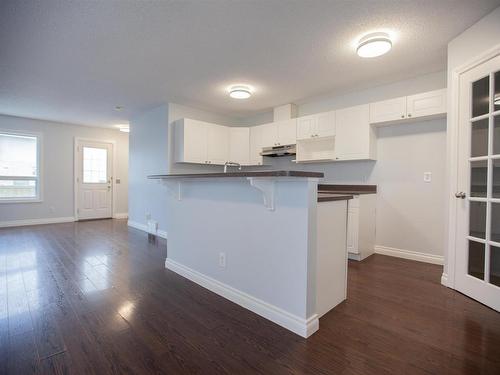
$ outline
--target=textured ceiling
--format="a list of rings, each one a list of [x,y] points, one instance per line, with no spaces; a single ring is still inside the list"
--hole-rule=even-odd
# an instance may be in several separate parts
[[[403,1],[374,0],[368,1],[267,0],[237,1],[232,0],[134,1],[18,1],[2,0],[0,4],[0,113],[90,125],[107,126],[126,121],[134,113],[161,103],[171,101],[236,117],[250,116],[287,102],[304,102],[309,98],[327,93],[338,94],[445,69],[447,42],[499,5],[500,0],[423,0]],[[355,54],[353,43],[363,34],[375,30],[386,30],[394,36],[394,47],[390,53],[377,59],[361,59]],[[228,97],[225,90],[229,84],[246,82],[255,86],[255,95],[248,101],[236,101]],[[113,110],[117,104],[125,108],[119,112]]]

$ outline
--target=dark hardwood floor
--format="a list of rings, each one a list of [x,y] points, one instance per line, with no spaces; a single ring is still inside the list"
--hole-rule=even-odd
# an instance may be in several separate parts
[[[0,229],[0,374],[7,374],[195,374],[304,374],[500,374],[500,314],[462,295],[439,285],[442,267],[376,255],[360,263],[349,263],[348,300],[320,319],[320,332],[305,340],[165,269],[166,242],[151,244],[143,232],[127,228],[125,220],[106,220],[19,228]]]

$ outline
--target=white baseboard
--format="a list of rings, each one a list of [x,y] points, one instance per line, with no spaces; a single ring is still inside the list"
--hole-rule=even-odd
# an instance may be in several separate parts
[[[128,220],[127,224],[131,227],[145,232],[148,233],[148,228],[146,224],[144,224],[137,222],[134,221]],[[157,232],[157,236],[162,238],[167,239],[167,232],[163,230],[158,230]]]
[[[167,258],[165,262],[165,267],[170,270],[194,282],[219,295],[281,326],[303,337],[307,338],[319,329],[319,321],[317,313],[307,319],[303,319],[280,308],[263,301],[228,285],[220,282],[172,260]]]
[[[27,226],[36,225],[50,224],[61,223],[74,222],[76,218],[72,217],[58,217],[56,218],[51,218],[29,219],[24,220],[2,221],[0,223],[0,228],[7,227]]]
[[[376,245],[374,249],[375,253],[390,256],[402,258],[412,260],[440,265],[444,265],[444,257],[442,256],[432,254],[413,251],[395,248]]]
[[[115,213],[113,214],[113,218],[118,219],[128,219],[128,213],[124,212],[126,213]]]
[[[443,271],[441,278],[441,284],[444,286],[448,287],[448,277],[447,273],[444,273]]]

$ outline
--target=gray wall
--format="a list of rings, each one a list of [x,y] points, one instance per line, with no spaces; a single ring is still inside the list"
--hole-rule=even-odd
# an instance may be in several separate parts
[[[20,220],[66,218],[74,216],[74,186],[73,182],[74,158],[74,138],[77,137],[116,142],[115,178],[121,179],[121,183],[115,186],[115,203],[114,212],[126,214],[128,210],[128,134],[116,130],[59,123],[47,121],[0,115],[0,129],[5,130],[38,132],[42,134],[43,141],[42,167],[43,201],[39,203],[22,203],[0,204],[0,222]]]

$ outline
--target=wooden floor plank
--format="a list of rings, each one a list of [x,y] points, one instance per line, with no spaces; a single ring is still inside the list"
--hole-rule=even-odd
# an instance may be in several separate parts
[[[165,241],[149,242],[146,233],[127,227],[125,219],[95,221],[0,229],[0,374],[15,374],[232,374],[500,374],[500,314],[454,291],[439,285],[442,267],[374,254],[362,262],[349,262],[348,299],[320,319],[320,330],[306,340],[224,299],[164,268],[167,249]]]

